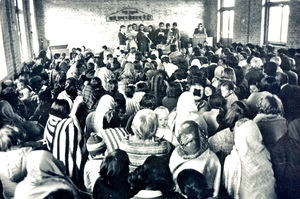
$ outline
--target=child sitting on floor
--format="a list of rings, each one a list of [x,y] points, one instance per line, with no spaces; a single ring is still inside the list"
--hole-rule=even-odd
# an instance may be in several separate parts
[[[179,145],[177,140],[175,136],[171,130],[168,124],[169,111],[166,107],[162,106],[158,107],[154,110],[154,111],[157,116],[158,120],[158,127],[156,133],[156,137],[160,139],[164,139],[168,141],[174,145],[175,146]]]
[[[31,96],[31,92],[29,88],[28,89],[27,84],[25,80],[21,79],[17,81],[17,90],[19,95],[19,99],[22,101],[29,101]]]

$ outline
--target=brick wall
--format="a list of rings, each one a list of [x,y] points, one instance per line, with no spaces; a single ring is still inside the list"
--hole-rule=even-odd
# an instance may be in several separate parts
[[[207,34],[210,36],[214,37],[214,42],[216,42],[217,34],[217,18],[218,8],[218,4],[217,0],[206,0],[204,4],[205,8],[204,17],[204,26],[205,26],[207,30]]]
[[[234,42],[249,43],[260,44],[261,30],[261,15],[262,7],[261,0],[237,0],[235,6],[234,28],[234,33],[233,40]]]
[[[263,44],[263,38],[262,36],[264,27],[262,23],[262,0],[236,0],[235,3],[234,29],[233,42],[237,42],[246,43],[250,42],[256,44]],[[300,44],[300,39],[299,41],[300,33],[300,0],[291,0],[290,5],[290,13],[289,22],[288,37],[287,46],[292,47],[299,48]],[[217,35],[217,4],[218,0],[210,0],[205,5],[209,10],[207,15],[205,15],[205,20],[207,24],[213,32],[214,37],[218,36]]]
[[[132,23],[135,21],[127,22],[106,22],[106,16],[123,8],[128,7],[136,8],[140,10],[153,15],[153,21],[140,21],[134,22],[138,24],[142,23],[146,25],[152,24],[157,26],[160,21],[172,23],[176,21],[180,30],[185,37],[192,36],[194,29],[198,23],[203,21],[204,9],[204,0],[145,0],[87,0],[83,1],[77,0],[40,0],[35,3],[36,9],[37,22],[39,33],[39,38],[45,43],[49,39],[50,45],[61,44],[67,44],[71,47],[84,45],[95,50],[100,50],[102,45],[106,44],[113,47],[118,45],[117,33],[120,25]]]
[[[298,0],[291,0],[290,11],[290,16],[288,32],[288,40],[287,42],[288,46],[298,48],[300,47],[300,1]]]
[[[21,58],[19,42],[19,38],[17,30],[16,21],[16,16],[13,1],[7,0],[3,1],[0,1],[0,7],[1,11],[0,13],[2,32],[4,44],[5,57],[7,72],[8,75],[7,78],[11,78],[15,73],[20,71],[21,67]]]

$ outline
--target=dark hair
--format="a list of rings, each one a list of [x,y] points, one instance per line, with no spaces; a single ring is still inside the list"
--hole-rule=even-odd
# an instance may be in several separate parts
[[[116,149],[116,150],[108,154],[104,159],[101,164],[99,173],[100,175],[100,181],[105,184],[108,185],[113,185],[111,186],[117,185],[118,182],[123,180],[127,180],[127,178],[129,171],[129,158],[126,152],[120,149]]]
[[[136,92],[148,92],[149,88],[147,83],[145,82],[140,82],[136,84]]]
[[[132,172],[129,176],[129,180],[131,192],[132,195],[134,195],[139,191],[144,189],[151,190],[160,190],[164,195],[168,193],[173,191],[175,187],[173,180],[172,174],[168,165],[168,161],[165,159],[161,157],[155,156],[151,156],[146,159],[144,163]]]
[[[140,106],[144,108],[150,108],[148,109],[154,110],[157,106],[157,102],[156,98],[153,94],[147,93],[143,96],[143,97],[140,102]]]
[[[236,57],[232,55],[233,56],[229,56],[228,59],[228,64],[231,68],[232,67],[238,66],[239,61],[238,60]]]
[[[201,57],[199,58],[201,65],[206,64],[208,64],[208,60],[209,61],[207,57]]]
[[[193,73],[187,78],[190,85],[194,85],[199,84],[203,86],[204,88],[206,85],[206,71],[204,67],[201,71],[201,69],[193,71]]]
[[[213,196],[213,189],[209,189],[207,183],[205,176],[199,172],[195,170],[191,169],[185,169],[178,174],[177,181],[179,187],[182,193],[187,196],[187,199],[205,199]]]
[[[234,90],[235,88],[234,83],[232,81],[224,80],[222,81],[221,82],[221,86],[225,87],[229,90]]]
[[[260,91],[267,91],[273,94],[278,94],[280,91],[280,83],[277,81],[275,77],[267,76],[263,78],[260,82],[259,87]]]
[[[113,58],[113,56],[110,52],[109,55],[108,53],[106,57],[108,58],[106,59]]]
[[[177,50],[177,46],[175,44],[171,44],[170,46],[170,50],[171,52],[175,52]]]
[[[153,65],[154,69],[157,69],[158,65],[156,61],[151,61],[150,63]]]
[[[162,104],[161,103],[162,98],[166,95],[166,89],[167,87],[164,81],[167,80],[167,75],[165,71],[158,71],[153,77],[151,83],[151,90],[154,95],[156,98],[158,104]]]
[[[239,85],[243,82],[244,78],[244,74],[243,70],[241,66],[236,66],[233,68],[235,73],[236,79],[236,85]]]
[[[170,62],[169,57],[165,56],[166,57],[162,57],[161,61],[162,61],[163,64],[165,61],[165,63],[169,63]]]
[[[129,158],[126,152],[117,148],[116,150],[108,154],[104,159],[101,164],[100,169],[100,173],[99,171],[100,176],[95,183],[93,190],[93,198],[99,199],[102,198],[124,198],[120,196],[124,194],[127,196],[129,188],[129,185],[127,181],[129,172],[129,162],[130,164]]]
[[[125,25],[121,25],[120,28],[121,29],[127,27]]]
[[[125,92],[126,97],[131,98],[132,98],[135,92],[135,87],[133,85],[131,86],[128,85],[127,87],[126,85]]]
[[[150,26],[152,29],[153,31],[154,29],[152,25],[148,25],[148,29]]]
[[[192,65],[189,69],[190,75],[193,75],[200,71],[197,65]]]
[[[74,96],[72,95],[77,95],[77,80],[75,78],[71,77],[65,80],[71,82],[67,85],[65,85],[65,89],[68,95]]]
[[[227,112],[225,116],[224,121],[225,126],[231,128],[229,129],[233,129],[236,121],[245,117],[248,117],[248,108],[246,104],[242,101],[237,101],[233,102],[230,108]]]
[[[171,80],[173,77],[173,80],[182,80],[187,78],[188,76],[187,70],[183,68],[180,68],[176,70],[175,71],[172,75],[171,78],[172,76]]]
[[[73,199],[74,197],[74,195],[71,190],[63,189],[57,189],[59,190],[55,190],[50,193],[45,197],[43,198],[46,199],[62,199],[60,198],[69,199]]]
[[[50,110],[50,114],[55,116],[58,117],[63,118],[67,118],[70,113],[70,106],[66,100],[62,99],[58,99],[54,101],[51,106]]]
[[[198,47],[194,47],[193,52],[194,52],[194,56],[198,57],[201,56],[201,53],[199,48]]]
[[[46,102],[50,102],[52,101],[51,96],[51,90],[52,89],[48,88],[47,89],[38,93],[39,100],[42,101]]]
[[[283,69],[281,70],[288,71],[292,69],[291,63],[288,56],[284,55],[281,55],[281,63],[280,67]]]
[[[140,61],[135,61],[133,62],[134,68],[134,70],[138,70],[138,71],[142,70],[142,65],[138,62]]]
[[[236,83],[236,75],[234,69],[230,67],[226,68],[225,68],[222,75],[221,79],[228,80],[232,82]]]
[[[215,54],[213,56],[212,54],[211,61],[213,63],[218,63],[219,59],[219,55]]]
[[[135,57],[135,61],[141,61],[143,58],[143,56],[141,52],[136,52]]]
[[[166,92],[166,96],[170,97],[175,98],[179,97],[183,91],[182,90],[180,83],[176,82],[171,82],[167,88]]]
[[[269,76],[275,77],[276,75],[277,67],[276,63],[272,62],[267,62],[263,65],[263,69],[264,73],[268,75]]]
[[[281,86],[288,83],[289,82],[289,78],[287,74],[283,72],[277,72],[276,74],[276,78],[275,76],[276,80],[280,83],[280,87]]]
[[[53,56],[54,59],[58,59],[60,56],[60,54],[59,53],[55,53]]]
[[[156,45],[155,44],[151,44],[150,47],[150,49],[156,49]]]
[[[215,93],[209,97],[208,102],[209,106],[214,109],[224,108],[224,107],[226,103],[226,101],[224,97],[219,93]]]

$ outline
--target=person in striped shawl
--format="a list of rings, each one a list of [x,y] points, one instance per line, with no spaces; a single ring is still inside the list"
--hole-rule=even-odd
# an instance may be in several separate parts
[[[76,118],[72,117],[68,117],[70,110],[69,103],[65,100],[61,100],[57,99],[51,106],[49,118],[46,125],[44,132],[44,139],[46,143],[48,149],[53,155],[56,158],[64,163],[66,170],[66,174],[71,177],[75,184],[79,185],[83,184],[82,175],[80,171],[82,160],[82,155],[84,150],[83,145],[83,140],[80,127]]]

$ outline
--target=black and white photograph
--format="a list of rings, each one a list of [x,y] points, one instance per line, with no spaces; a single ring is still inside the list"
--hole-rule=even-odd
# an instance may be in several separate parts
[[[0,0],[0,199],[300,199],[300,0]]]

